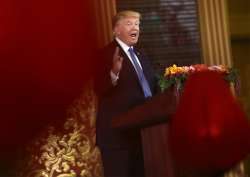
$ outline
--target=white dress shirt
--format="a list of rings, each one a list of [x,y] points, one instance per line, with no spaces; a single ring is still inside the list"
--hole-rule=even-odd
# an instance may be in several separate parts
[[[129,46],[123,42],[118,38],[116,37],[115,39],[121,47],[122,49],[126,54],[130,61],[134,67],[135,68],[134,62],[133,61],[128,50],[129,50],[130,46]],[[110,71],[111,81],[113,85],[116,85],[119,78],[119,72],[117,75],[112,72],[112,70]],[[141,68],[142,70],[142,67],[139,60],[137,56],[136,55],[136,59],[139,64],[139,65]],[[132,48],[134,47],[132,46],[131,46]]]

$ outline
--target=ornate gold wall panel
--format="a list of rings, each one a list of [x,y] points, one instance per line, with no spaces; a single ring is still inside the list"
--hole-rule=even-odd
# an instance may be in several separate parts
[[[96,118],[97,98],[93,90],[92,83],[89,83],[84,89],[82,95],[77,98],[68,110],[68,115],[66,121],[62,120],[63,127],[50,126],[43,131],[40,136],[37,136],[33,143],[27,146],[27,159],[23,159],[16,176],[23,177],[104,177],[100,150],[96,145],[96,125],[95,127]]]
[[[220,64],[228,66],[232,66],[231,48],[230,43],[230,35],[229,30],[227,8],[227,4],[226,0],[198,0],[199,17],[201,34],[202,50],[204,63],[210,65],[214,65],[214,64],[218,65]]]

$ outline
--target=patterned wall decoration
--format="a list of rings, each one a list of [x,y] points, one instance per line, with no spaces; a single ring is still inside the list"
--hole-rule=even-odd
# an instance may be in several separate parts
[[[99,177],[103,177],[103,170],[100,151],[98,147],[95,145],[96,141],[95,127],[96,111],[97,100],[95,95],[91,86],[87,86],[84,90],[83,94],[77,99],[68,110],[68,117],[61,128],[49,127],[27,147],[27,151],[28,157],[19,172],[18,176],[27,177]]]

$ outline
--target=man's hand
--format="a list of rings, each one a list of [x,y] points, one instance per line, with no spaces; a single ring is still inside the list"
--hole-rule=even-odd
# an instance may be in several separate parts
[[[120,51],[119,47],[116,47],[113,57],[113,61],[112,72],[116,75],[118,75],[121,70],[123,61],[123,56],[122,58],[119,54],[119,49]]]

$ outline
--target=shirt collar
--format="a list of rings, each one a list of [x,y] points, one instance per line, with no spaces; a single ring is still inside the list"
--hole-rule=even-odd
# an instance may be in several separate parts
[[[128,51],[130,47],[133,48],[133,46],[129,46],[122,41],[118,38],[116,37],[115,39],[125,52],[127,52]]]

